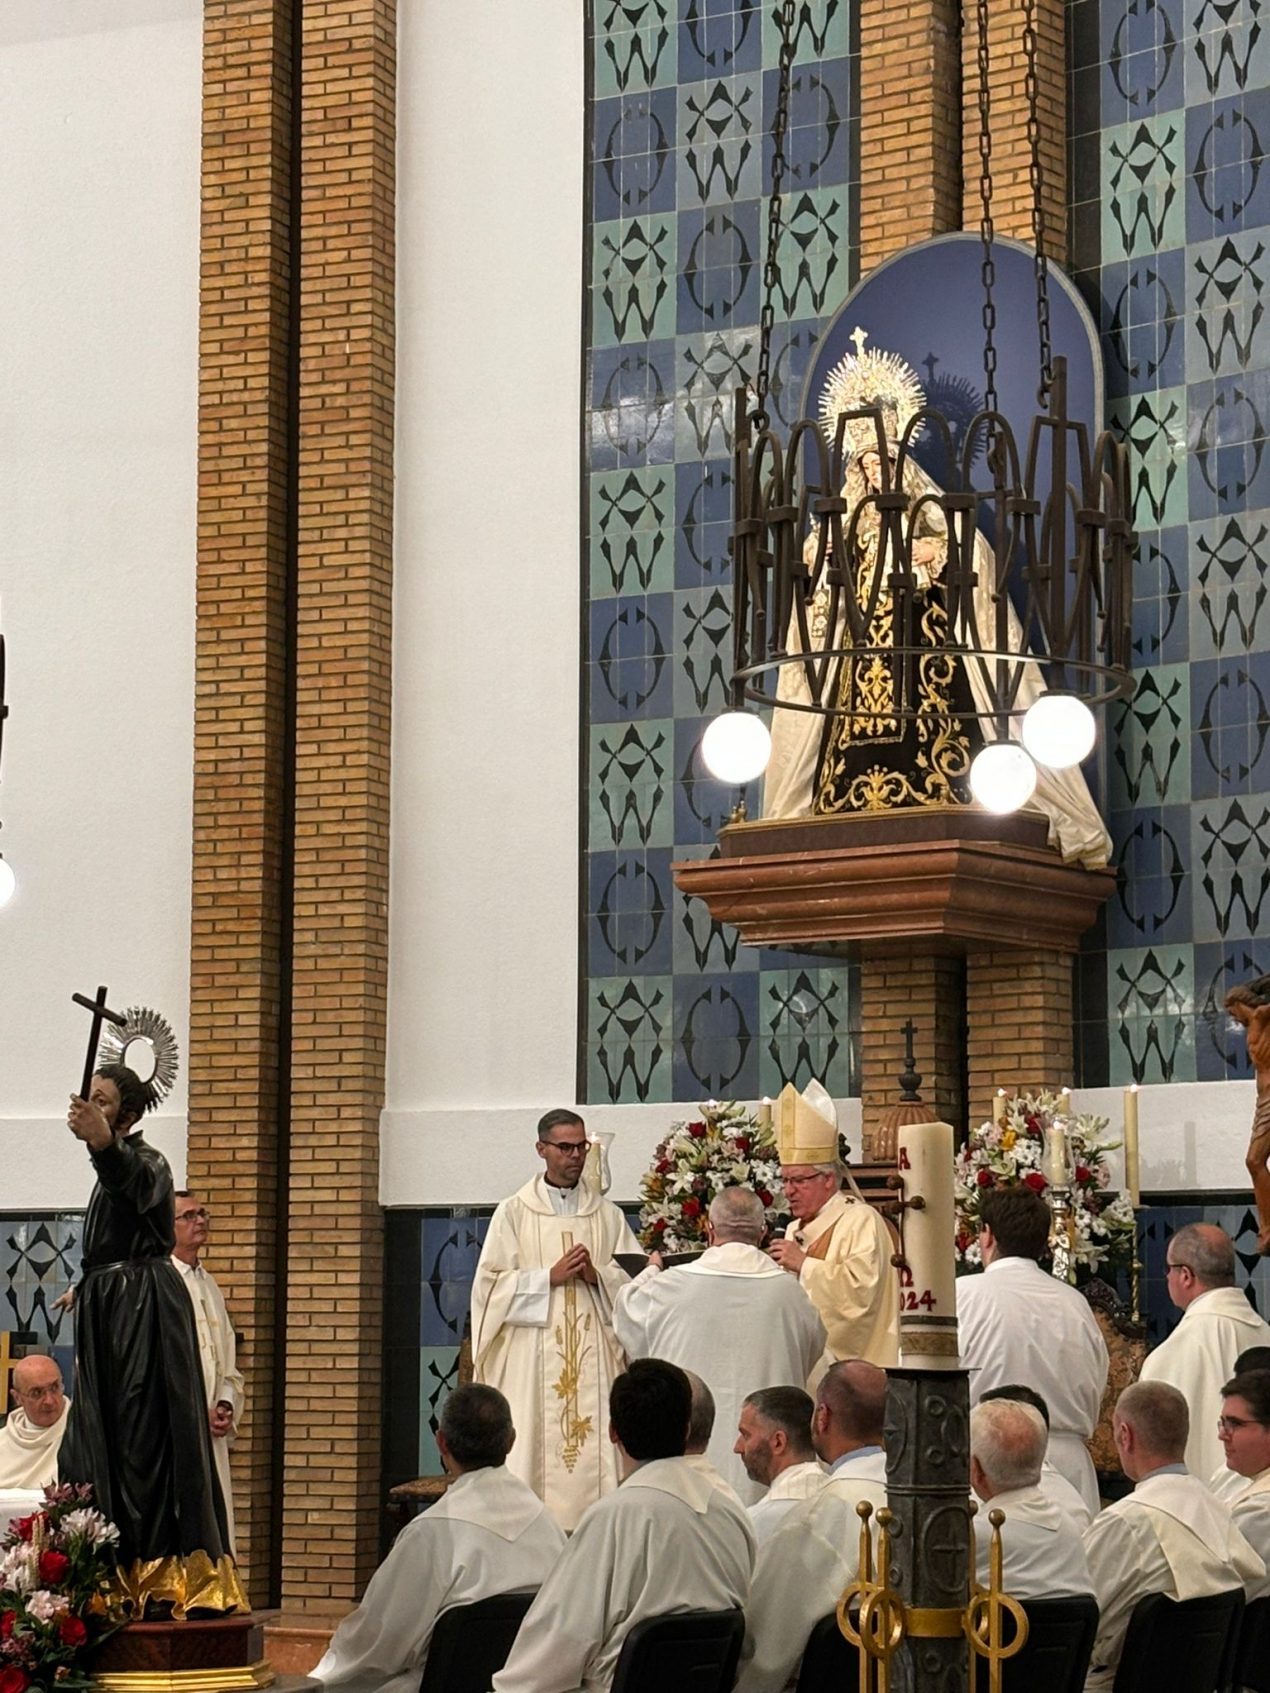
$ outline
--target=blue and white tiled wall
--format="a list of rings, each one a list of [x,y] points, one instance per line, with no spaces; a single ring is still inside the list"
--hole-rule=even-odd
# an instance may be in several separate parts
[[[1112,714],[1109,737],[1110,821],[1122,883],[1082,961],[1080,1004],[1084,1081],[1217,1080],[1248,1075],[1243,1040],[1228,1027],[1220,1005],[1227,986],[1270,965],[1270,618],[1266,563],[1270,524],[1270,46],[1261,0],[1072,0],[1069,11],[1072,257],[1077,279],[1102,331],[1111,420],[1133,452],[1140,547],[1134,585],[1136,697]]]
[[[673,888],[671,861],[708,854],[738,795],[706,776],[696,751],[706,721],[725,705],[730,659],[730,527],[733,391],[755,371],[777,77],[779,5],[762,0],[595,0],[590,7],[590,263],[587,346],[586,807],[583,1036],[579,1060],[579,1097],[601,1103],[759,1096],[817,1075],[838,1096],[857,1091],[850,1053],[859,1018],[846,968],[747,950]],[[798,413],[803,379],[821,329],[847,295],[857,269],[856,81],[853,0],[806,0],[798,9],[772,381],[776,415],[786,424]]]
[[[80,1213],[0,1214],[0,1329],[13,1335],[12,1350],[40,1350],[57,1357],[69,1388],[73,1364],[72,1319],[65,1313],[52,1310],[52,1305],[78,1277],[81,1262],[80,1241],[82,1218]]]

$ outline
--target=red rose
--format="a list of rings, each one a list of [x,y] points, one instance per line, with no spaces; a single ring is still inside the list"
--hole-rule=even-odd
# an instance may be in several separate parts
[[[16,1612],[9,1610],[0,1615],[0,1639],[8,1639],[12,1634],[16,1620]]]
[[[25,1672],[15,1666],[8,1666],[0,1670],[0,1693],[24,1693],[29,1684],[29,1678]]]
[[[653,1228],[654,1232],[660,1233],[665,1231],[666,1226],[666,1220],[662,1218],[654,1219]]]
[[[671,1168],[671,1164],[668,1159],[662,1158],[657,1162],[656,1169],[658,1174],[665,1174],[669,1172]]]
[[[66,1616],[61,1619],[58,1629],[59,1639],[63,1645],[73,1648],[83,1646],[87,1639],[87,1630],[83,1621],[78,1616]]]
[[[1075,1171],[1075,1178],[1078,1183],[1083,1184],[1090,1182],[1093,1178],[1091,1169],[1084,1165],[1077,1165]]]
[[[21,1540],[28,1543],[32,1540],[34,1523],[41,1513],[37,1513],[18,1519],[11,1524]]]
[[[956,1246],[957,1250],[964,1253],[969,1247],[971,1242],[969,1234],[962,1232],[956,1236]]]
[[[751,1142],[748,1136],[738,1136],[735,1143],[738,1152],[742,1154],[747,1154],[751,1146]]]
[[[992,1186],[995,1180],[993,1172],[989,1169],[985,1167],[981,1167],[978,1171],[976,1177],[977,1185],[982,1188],[986,1188]]]
[[[704,1138],[707,1133],[707,1125],[703,1122],[695,1122],[688,1125],[688,1133],[694,1138]]]
[[[759,1189],[756,1194],[766,1209],[773,1204],[773,1197],[767,1190]]]
[[[682,1208],[682,1214],[685,1219],[691,1219],[700,1215],[702,1210],[701,1202],[695,1198],[690,1198],[684,1201]]]
[[[1046,1178],[1038,1172],[1030,1172],[1024,1178],[1024,1183],[1035,1192],[1043,1193],[1048,1185]]]
[[[64,1554],[55,1550],[47,1550],[39,1556],[39,1578],[44,1585],[55,1585],[63,1580],[70,1566],[70,1559]]]

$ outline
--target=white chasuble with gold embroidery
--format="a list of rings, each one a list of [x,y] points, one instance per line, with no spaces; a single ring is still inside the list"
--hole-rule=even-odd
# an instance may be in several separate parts
[[[612,1327],[612,1300],[628,1276],[613,1260],[615,1252],[641,1252],[619,1209],[584,1183],[573,1190],[554,1190],[539,1176],[497,1207],[482,1249],[472,1292],[472,1338],[475,1379],[499,1389],[509,1401],[517,1437],[506,1465],[535,1491],[565,1530],[570,1532],[588,1506],[618,1485],[616,1450],[608,1439],[608,1396],[611,1382],[625,1364]],[[579,1277],[551,1287],[549,1268],[577,1244],[587,1247],[598,1277],[594,1287]]]

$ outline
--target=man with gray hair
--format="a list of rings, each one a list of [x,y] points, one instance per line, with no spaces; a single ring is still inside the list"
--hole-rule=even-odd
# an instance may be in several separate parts
[[[1224,1464],[1224,1454],[1217,1432],[1223,1385],[1233,1374],[1237,1357],[1247,1348],[1270,1344],[1270,1330],[1235,1283],[1235,1255],[1231,1237],[1217,1225],[1199,1222],[1181,1227],[1166,1242],[1167,1289],[1172,1302],[1182,1310],[1182,1319],[1169,1336],[1146,1357],[1140,1380],[1165,1382],[1179,1389],[1190,1409],[1190,1433],[1184,1459],[1193,1475],[1207,1479]]]
[[[750,1394],[742,1404],[734,1452],[740,1457],[750,1479],[768,1489],[765,1495],[748,1509],[760,1548],[800,1500],[813,1496],[824,1484],[827,1474],[817,1459],[810,1435],[814,1404],[809,1394],[797,1387],[773,1387]]]
[[[1005,1398],[980,1403],[972,1410],[970,1428],[970,1484],[982,1503],[973,1521],[979,1581],[987,1587],[992,1531],[989,1512],[1000,1509],[1006,1515],[1002,1530],[1003,1565],[1006,1590],[1021,1601],[1092,1592],[1092,1582],[1079,1526],[1042,1492],[1039,1484],[1048,1440],[1046,1422],[1031,1405]]]
[[[760,1491],[733,1450],[742,1402],[754,1388],[776,1384],[803,1385],[825,1347],[825,1330],[815,1309],[799,1282],[783,1273],[761,1249],[766,1227],[764,1204],[751,1188],[734,1187],[721,1190],[710,1204],[707,1228],[708,1250],[692,1263],[662,1271],[652,1264],[615,1295],[613,1321],[616,1337],[631,1359],[655,1357],[699,1372],[711,1389],[718,1411],[708,1451],[710,1461],[746,1504],[754,1502]]]
[[[485,1384],[469,1384],[456,1388],[443,1403],[436,1443],[451,1484],[441,1499],[402,1530],[383,1565],[371,1579],[360,1606],[341,1623],[313,1676],[339,1693],[416,1693],[437,1619],[443,1610],[518,1589],[539,1587],[565,1548],[565,1537],[539,1498],[505,1466],[515,1437],[509,1406],[501,1393]]]
[[[1122,1470],[1135,1485],[1133,1492],[1103,1510],[1084,1533],[1084,1544],[1101,1613],[1086,1689],[1099,1693],[1113,1684],[1131,1614],[1139,1599],[1156,1592],[1182,1601],[1245,1587],[1265,1572],[1265,1563],[1233,1523],[1231,1512],[1184,1463],[1190,1421],[1186,1401],[1177,1389],[1161,1381],[1140,1381],[1121,1392],[1113,1416],[1113,1435]]]

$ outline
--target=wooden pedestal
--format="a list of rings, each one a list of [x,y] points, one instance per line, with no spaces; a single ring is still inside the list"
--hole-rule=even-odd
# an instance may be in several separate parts
[[[141,1622],[129,1624],[112,1634],[97,1651],[92,1662],[93,1684],[109,1693],[232,1693],[271,1686],[276,1678],[265,1658],[262,1624],[250,1614],[203,1620]]]

